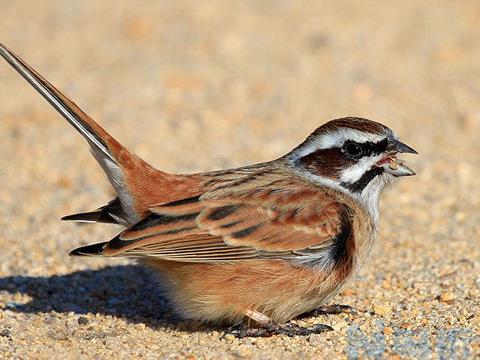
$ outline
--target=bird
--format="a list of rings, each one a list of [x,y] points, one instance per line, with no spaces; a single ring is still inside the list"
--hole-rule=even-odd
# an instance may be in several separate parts
[[[61,219],[86,222],[119,224],[126,228],[111,240],[76,248],[69,253],[74,256],[129,257],[152,268],[160,279],[161,289],[176,311],[186,319],[208,323],[232,326],[239,336],[269,335],[282,333],[294,335],[325,331],[328,326],[305,329],[289,321],[324,305],[344,288],[353,276],[370,258],[379,226],[379,196],[383,189],[400,177],[416,175],[397,155],[404,153],[418,154],[414,149],[401,141],[390,128],[378,122],[358,117],[343,117],[326,122],[313,131],[303,142],[285,155],[271,161],[229,169],[190,174],[172,174],[156,169],[124,147],[70,99],[7,47],[0,44],[0,55],[46,99],[88,142],[92,154],[106,174],[117,196],[107,204],[95,210],[66,216]]]

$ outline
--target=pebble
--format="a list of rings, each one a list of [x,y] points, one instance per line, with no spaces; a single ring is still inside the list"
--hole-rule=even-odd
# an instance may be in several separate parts
[[[449,304],[453,304],[456,298],[454,293],[449,291],[441,293],[439,298],[441,302],[443,302]]]
[[[77,319],[79,320],[77,320],[79,325],[87,325],[89,322],[89,320],[85,317],[82,316]]]
[[[232,334],[227,334],[224,336],[222,337],[227,341],[232,341],[236,339],[236,337]]]
[[[374,304],[373,307],[373,311],[377,314],[381,316],[388,316],[391,312],[391,306],[389,306],[385,304]]]
[[[245,358],[251,356],[253,352],[252,353],[252,349],[244,345],[241,345],[237,351],[235,355],[241,358]]]
[[[0,336],[5,337],[11,338],[12,334],[11,330],[7,329],[4,329],[0,331]]]
[[[394,332],[393,328],[389,326],[388,326],[384,328],[383,331],[385,335],[392,335]]]

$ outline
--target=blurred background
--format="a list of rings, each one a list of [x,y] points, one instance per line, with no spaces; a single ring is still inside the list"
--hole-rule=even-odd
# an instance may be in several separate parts
[[[392,329],[388,339],[401,331],[424,331],[431,340],[426,351],[437,352],[437,332],[464,329],[469,335],[479,332],[480,253],[480,2],[472,1],[273,1],[16,1],[0,0],[0,39],[66,93],[122,143],[156,167],[169,172],[191,172],[230,167],[269,160],[286,153],[326,120],[350,115],[370,118],[392,127],[402,140],[419,151],[420,155],[406,159],[419,174],[396,183],[382,198],[382,225],[373,259],[347,291],[335,300],[359,308],[360,316],[324,320],[345,322],[336,327],[341,336],[332,339],[326,351],[323,337],[301,345],[305,354],[314,354],[321,346],[328,355],[348,354],[348,330],[355,324],[371,335],[379,321]],[[62,215],[96,208],[112,198],[112,191],[81,137],[4,62],[0,62],[0,270],[0,306],[21,302],[28,311],[0,312],[11,328],[27,326],[17,338],[30,345],[35,337],[46,352],[59,344],[43,323],[45,315],[58,312],[57,322],[62,325],[69,312],[61,307],[70,279],[61,283],[57,303],[49,303],[48,296],[23,289],[36,284],[34,279],[66,275],[79,271],[127,263],[119,260],[71,259],[66,254],[70,248],[112,237],[119,229],[106,226],[82,226],[58,221]],[[297,350],[282,344],[264,351],[259,344],[229,344],[239,351],[261,351],[278,356]],[[122,321],[103,314],[94,325],[117,329]],[[471,335],[463,340],[469,355],[480,352],[479,339]],[[226,350],[218,340],[211,340],[212,352],[202,353],[201,340],[194,350],[208,357]],[[110,282],[112,274],[89,273],[92,282]],[[179,352],[180,344],[163,345],[162,351]],[[414,346],[403,350],[413,357],[423,353]],[[385,353],[405,355],[393,346],[386,346]],[[153,329],[140,336],[160,336]],[[26,276],[31,280],[22,286],[16,284]]]

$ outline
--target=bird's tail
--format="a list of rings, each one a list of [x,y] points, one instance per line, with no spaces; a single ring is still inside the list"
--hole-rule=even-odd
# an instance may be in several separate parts
[[[70,254],[72,256],[102,256],[103,249],[107,244],[109,242],[100,242],[102,243],[97,243],[77,248],[71,251]]]
[[[148,182],[151,186],[155,186],[155,181],[162,182],[171,175],[162,172],[152,167],[124,147],[83,111],[71,100],[17,55],[0,43],[0,55],[56,109],[89,143],[92,153],[107,175],[110,182],[116,191],[121,205],[121,214],[116,216],[124,217],[123,221],[128,224],[132,224],[139,220],[147,209],[148,205],[144,203],[141,194],[145,192],[142,188],[145,183],[144,179],[148,177]]]

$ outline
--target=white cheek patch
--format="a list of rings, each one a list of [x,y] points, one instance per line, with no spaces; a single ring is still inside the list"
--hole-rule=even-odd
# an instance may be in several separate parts
[[[342,171],[340,178],[341,182],[349,183],[351,184],[356,182],[382,158],[381,154],[373,157],[372,156],[368,157],[364,157],[359,160],[356,164]]]

